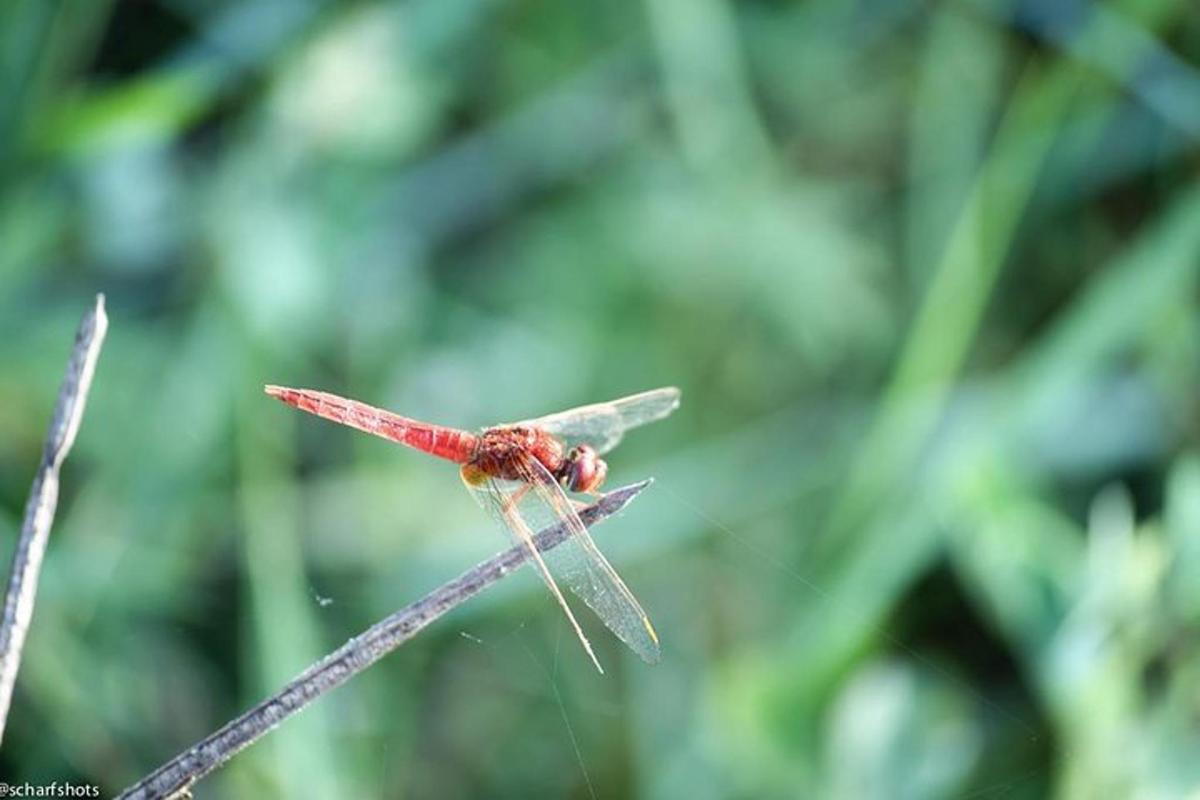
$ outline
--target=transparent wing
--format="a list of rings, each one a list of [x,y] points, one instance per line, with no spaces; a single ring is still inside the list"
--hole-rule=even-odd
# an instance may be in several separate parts
[[[552,573],[588,605],[612,632],[647,662],[656,663],[661,656],[658,637],[647,615],[633,594],[601,552],[580,519],[571,500],[542,464],[532,457],[521,462],[524,484],[530,487],[519,496],[518,505],[520,515],[535,530],[560,522],[566,523],[571,534],[563,543],[542,555]]]
[[[675,387],[663,387],[611,401],[579,407],[554,414],[513,424],[539,427],[563,438],[569,447],[583,443],[591,446],[602,455],[617,445],[627,430],[666,417],[678,407],[680,400],[680,390]]]
[[[533,541],[534,534],[558,520],[531,525],[520,512],[520,506],[523,498],[531,493],[532,487],[522,482],[487,478],[481,483],[474,483],[464,477],[464,483],[478,503],[502,526],[517,545],[525,548],[530,557],[530,562],[538,572],[563,611],[588,655],[599,672],[604,672],[587,638],[557,584],[541,553]]]

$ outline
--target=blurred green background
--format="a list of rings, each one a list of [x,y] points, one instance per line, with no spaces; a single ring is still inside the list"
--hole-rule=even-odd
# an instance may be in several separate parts
[[[476,427],[674,383],[685,399],[674,417],[632,434],[611,456],[610,487],[653,475],[657,484],[595,536],[658,624],[665,658],[650,668],[582,613],[608,674],[596,675],[536,576],[525,570],[457,611],[198,785],[196,797],[1200,798],[1200,16],[1191,0],[838,2],[412,0],[390,3],[10,0],[0,8],[0,556],[7,563],[76,324],[98,290],[106,294],[112,324],[63,493],[0,763],[5,780],[93,782],[114,793],[257,701],[351,636],[502,546],[449,465],[295,412],[262,395],[264,382],[323,388],[437,422]]]

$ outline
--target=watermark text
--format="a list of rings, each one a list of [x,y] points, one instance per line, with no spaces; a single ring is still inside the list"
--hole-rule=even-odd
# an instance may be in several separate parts
[[[0,798],[7,800],[11,798],[96,798],[100,797],[99,787],[95,785],[55,781],[48,784],[36,784],[28,782],[20,783],[0,782]]]

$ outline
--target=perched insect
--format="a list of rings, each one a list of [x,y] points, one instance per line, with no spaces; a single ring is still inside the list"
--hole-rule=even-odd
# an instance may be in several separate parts
[[[595,494],[606,478],[607,463],[600,457],[617,445],[627,430],[665,417],[679,406],[680,390],[666,387],[529,420],[490,427],[476,433],[423,422],[325,392],[266,385],[266,393],[296,408],[460,464],[461,478],[477,501],[524,547],[598,670],[603,670],[555,579],[556,574],[583,600],[617,636],[646,661],[654,664],[660,657],[659,639],[645,611],[593,541],[567,492]],[[562,524],[572,533],[564,543],[542,554],[533,543],[534,532],[554,524]]]

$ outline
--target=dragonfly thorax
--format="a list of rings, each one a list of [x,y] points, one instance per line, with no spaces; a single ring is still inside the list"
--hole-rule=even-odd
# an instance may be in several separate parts
[[[485,430],[479,437],[471,463],[475,470],[483,475],[509,480],[527,480],[529,458],[535,459],[562,486],[569,491],[586,493],[595,491],[604,481],[608,466],[589,445],[582,444],[566,452],[562,440],[542,429],[531,426],[504,426]]]
[[[526,426],[504,426],[485,430],[479,437],[472,463],[480,472],[493,477],[509,480],[525,480],[528,471],[524,467],[530,457],[541,463],[544,468],[556,477],[565,462],[563,445],[557,438],[540,429]]]

